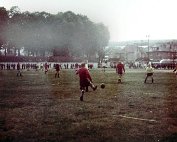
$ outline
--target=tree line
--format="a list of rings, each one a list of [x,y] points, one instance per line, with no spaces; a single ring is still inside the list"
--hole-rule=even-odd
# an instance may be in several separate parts
[[[0,7],[0,47],[5,49],[5,55],[12,49],[18,52],[18,56],[20,56],[20,50],[23,46],[26,52],[30,55],[37,56],[35,55],[45,56],[46,52],[53,53],[53,56],[71,56],[91,58],[92,56],[97,54],[100,60],[104,57],[104,49],[108,44],[110,36],[108,28],[104,24],[100,23],[95,23],[91,21],[88,17],[80,14],[76,14],[71,11],[64,12],[60,12],[56,14],[52,14],[45,12],[27,12],[29,11],[21,12],[17,6],[13,6],[10,10],[6,10],[4,7]]]

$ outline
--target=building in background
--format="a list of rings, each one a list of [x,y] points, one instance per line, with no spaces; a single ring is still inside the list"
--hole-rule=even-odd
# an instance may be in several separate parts
[[[151,59],[152,58],[154,60],[159,61],[163,59],[168,59],[175,60],[177,57],[177,41],[170,41],[172,42],[163,43],[159,43],[150,47],[150,49],[151,49],[149,53]]]
[[[163,59],[169,59],[173,60],[177,59],[177,40],[160,40],[162,41],[157,40],[153,40],[149,42],[151,43],[147,43],[147,41],[131,41],[116,43],[112,44],[110,43],[109,47],[109,51],[106,55],[111,58],[114,58],[125,61],[126,62],[132,62],[144,60],[146,61],[148,59],[148,55],[151,61],[159,61]]]

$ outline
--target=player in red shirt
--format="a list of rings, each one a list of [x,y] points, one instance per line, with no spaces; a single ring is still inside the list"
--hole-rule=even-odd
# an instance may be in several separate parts
[[[48,71],[48,64],[46,62],[44,66],[45,68],[45,75]]]
[[[55,75],[55,79],[57,75],[59,79],[59,74],[60,68],[59,64],[56,64],[55,67],[56,71]]]
[[[116,67],[116,71],[118,74],[119,79],[118,77],[118,83],[122,81],[122,76],[124,72],[125,74],[125,69],[123,64],[119,61]]]
[[[80,100],[83,101],[83,97],[86,87],[90,86],[94,91],[97,89],[97,85],[96,87],[92,82],[92,79],[88,70],[85,66],[85,63],[83,63],[82,62],[81,67],[76,73],[77,74],[79,74],[80,82],[80,87],[81,93]]]

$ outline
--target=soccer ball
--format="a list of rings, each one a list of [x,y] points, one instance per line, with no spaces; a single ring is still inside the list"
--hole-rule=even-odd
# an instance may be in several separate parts
[[[103,90],[105,88],[105,84],[104,83],[100,83],[102,84],[100,85]]]

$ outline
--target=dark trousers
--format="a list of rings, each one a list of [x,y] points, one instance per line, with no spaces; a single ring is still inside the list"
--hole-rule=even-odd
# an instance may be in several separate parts
[[[59,79],[59,71],[56,71],[55,76],[56,79],[57,75]]]
[[[146,82],[149,76],[150,78],[151,76],[152,82],[152,84],[154,80],[153,77],[153,73],[147,73],[144,83],[146,83]]]

